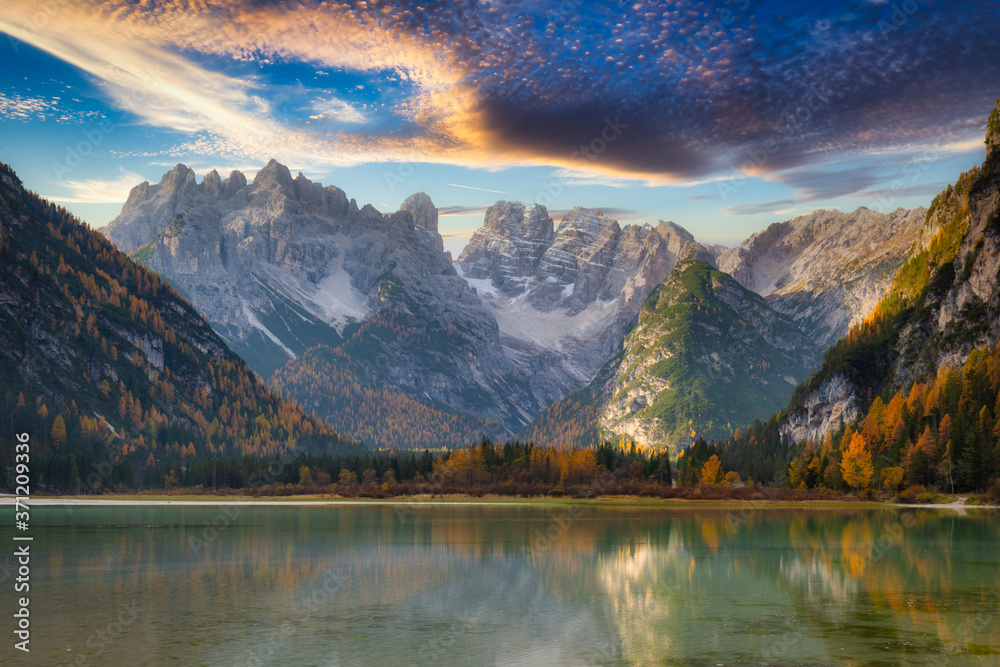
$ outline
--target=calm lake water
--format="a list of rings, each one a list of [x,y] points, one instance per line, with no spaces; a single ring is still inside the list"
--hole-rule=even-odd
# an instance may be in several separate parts
[[[162,665],[693,665],[1000,664],[1000,514],[991,511],[754,509],[744,504],[723,510],[464,505],[457,506],[173,507],[35,507],[32,511],[32,654],[17,664]],[[2,557],[4,635],[11,644],[13,603],[11,559]],[[11,545],[13,508],[0,508],[0,539]],[[12,648],[2,648],[5,665]]]

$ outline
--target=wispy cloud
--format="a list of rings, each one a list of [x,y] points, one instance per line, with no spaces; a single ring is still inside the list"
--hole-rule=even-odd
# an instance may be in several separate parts
[[[333,120],[338,122],[355,124],[364,123],[370,120],[369,116],[356,107],[345,101],[334,97],[313,100],[311,107],[314,114],[309,116],[309,120]]]
[[[445,206],[438,209],[439,216],[444,217],[455,216],[478,215],[484,215],[488,207],[482,206]]]
[[[564,184],[575,186],[592,186],[597,185],[618,188],[636,187],[646,183],[649,179],[632,179],[613,174],[596,174],[583,169],[576,169],[562,168],[554,171],[553,176]]]
[[[448,186],[458,188],[480,191],[493,193],[500,194],[509,194],[503,191],[484,188],[472,186],[463,185],[451,183],[447,183]]]
[[[44,197],[50,200],[62,203],[77,203],[92,204],[121,203],[125,202],[131,189],[144,180],[141,175],[123,170],[119,178],[111,180],[94,179],[82,180],[70,180],[53,185],[69,190],[70,194],[66,195],[51,194]]]
[[[802,200],[796,199],[785,199],[760,203],[744,204],[730,206],[723,209],[723,213],[727,215],[734,216],[766,214],[780,214],[784,211],[789,210],[795,206],[802,203]]]

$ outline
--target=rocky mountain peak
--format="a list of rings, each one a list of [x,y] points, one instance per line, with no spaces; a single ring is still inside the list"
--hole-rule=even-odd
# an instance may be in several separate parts
[[[884,214],[862,206],[849,213],[832,210],[821,210],[783,222],[773,224],[749,237],[736,248],[715,248],[716,265],[746,288],[768,298],[773,308],[792,317],[821,348],[827,347],[846,333],[850,325],[866,317],[891,284],[894,273],[919,235],[927,210],[920,208],[912,210],[900,209]]]
[[[420,192],[408,197],[402,204],[399,210],[408,213],[416,229],[421,232],[424,238],[438,250],[443,252],[443,240],[438,231],[438,211],[431,199],[426,193]]]
[[[551,240],[554,224],[545,207],[537,204],[530,204],[526,205],[519,202],[499,201],[487,209],[484,219],[483,230],[508,237],[532,240]]]
[[[184,290],[225,340],[265,376],[313,346],[345,347],[364,370],[413,398],[504,423],[510,430],[524,423],[538,408],[519,372],[505,356],[494,317],[457,273],[436,229],[438,213],[428,195],[420,193],[406,200],[402,209],[386,216],[368,203],[361,208],[340,189],[314,182],[273,160],[260,170],[249,187],[238,172],[221,184],[217,174],[206,176],[200,188],[185,194],[166,185],[189,177],[179,170],[162,185],[142,187],[133,208],[127,208],[107,227],[110,239],[134,252],[133,257]],[[234,197],[226,198],[220,191],[241,185]],[[413,336],[414,345],[396,343],[398,336]]]
[[[400,207],[400,210],[404,210],[410,212],[414,224],[427,230],[437,232],[438,230],[438,210],[434,205],[430,197],[426,193],[420,192],[412,195],[407,198]]]
[[[222,181],[220,176],[217,171],[214,169],[204,177],[200,186],[201,190],[207,195],[217,197],[221,195],[222,189]]]
[[[677,262],[677,267],[681,267],[694,262],[704,262],[714,267],[714,255],[710,249],[697,242],[692,242],[685,247]]]
[[[253,181],[253,185],[256,190],[269,189],[281,189],[293,187],[293,179],[288,168],[272,158],[265,167],[260,170],[256,175]]]
[[[614,237],[621,233],[621,228],[618,221],[605,216],[601,210],[596,208],[590,209],[579,207],[575,207],[565,215],[556,232],[560,234],[573,231],[584,234],[592,239]]]
[[[184,164],[178,163],[173,169],[163,175],[159,185],[177,190],[189,185],[196,185],[196,179],[194,171]]]
[[[666,238],[672,235],[677,236],[688,242],[694,242],[695,238],[690,232],[678,224],[671,221],[664,221],[660,220],[655,228],[661,237]]]
[[[237,170],[233,170],[223,183],[223,192],[228,196],[233,195],[247,185],[247,180],[244,174]]]
[[[583,386],[616,350],[644,300],[672,269],[680,251],[694,239],[687,231],[671,223],[622,226],[599,209],[577,207],[567,212],[557,229],[544,206],[501,200],[487,209],[482,227],[477,230],[457,261],[457,269],[495,313],[510,357],[521,360],[534,392],[545,404]]]
[[[485,213],[483,227],[476,231],[461,254],[458,261],[466,276],[478,280],[489,279],[498,290],[512,295],[524,293],[524,279],[535,273],[542,256],[549,248],[553,240],[553,222],[544,206],[523,204],[518,202],[500,201],[489,207]]]

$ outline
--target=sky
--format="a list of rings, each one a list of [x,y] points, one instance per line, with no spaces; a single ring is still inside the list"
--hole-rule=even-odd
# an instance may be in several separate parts
[[[447,249],[457,254],[482,221],[484,209],[501,198],[545,205],[556,222],[573,206],[596,207],[624,224],[671,220],[690,230],[700,242],[732,245],[765,226],[822,208],[891,210],[921,206],[984,156],[985,121],[1000,95],[1000,6],[996,1],[866,0],[862,2],[750,0],[706,2],[586,2],[579,0],[448,1],[395,3],[241,0],[5,0],[0,9],[0,160],[12,166],[28,187],[100,228],[116,216],[132,187],[183,163],[198,172],[242,170],[249,178],[272,158],[383,212],[394,212],[408,195],[424,190],[438,206]]]

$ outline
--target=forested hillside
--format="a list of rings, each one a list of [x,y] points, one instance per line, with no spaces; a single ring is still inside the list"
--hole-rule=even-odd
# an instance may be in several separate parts
[[[161,478],[171,467],[199,457],[272,456],[289,449],[323,451],[360,449],[358,444],[343,439],[317,419],[271,393],[173,288],[114,248],[103,236],[89,229],[67,212],[24,190],[11,168],[0,164],[0,306],[0,395],[12,432],[29,432],[40,483],[86,479],[91,469],[102,463],[101,485],[139,486],[145,477]]]
[[[1000,167],[1000,103],[989,118],[985,163],[960,175],[958,181],[933,199],[921,237],[896,275],[893,288],[872,313],[827,352],[822,368],[797,390],[787,411],[770,421],[771,428],[740,433],[719,448],[725,464],[763,481],[785,478],[794,486],[866,489],[933,486],[950,491],[977,491],[996,484],[1000,473]],[[757,449],[768,453],[768,465],[751,465]],[[837,395],[827,389],[835,384],[840,389]],[[799,446],[790,450],[789,440]]]
[[[327,346],[316,346],[277,370],[270,380],[270,387],[283,398],[296,401],[320,417],[339,432],[354,434],[372,448],[387,449],[398,448],[427,449],[463,447],[471,443],[469,433],[493,436],[503,432],[502,426],[496,421],[470,415],[457,414],[443,405],[434,408],[411,399],[401,392],[385,386],[346,350]]]

